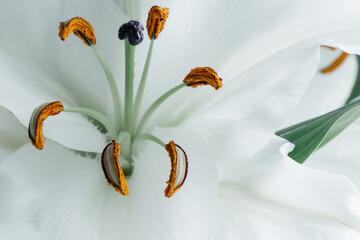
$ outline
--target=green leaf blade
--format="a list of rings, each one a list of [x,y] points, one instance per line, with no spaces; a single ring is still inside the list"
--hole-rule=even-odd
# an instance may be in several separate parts
[[[293,159],[299,163],[303,163],[313,152],[325,145],[338,135],[360,116],[360,100],[356,100],[344,106],[326,114],[294,125],[278,131],[275,134],[287,140],[295,145],[294,150],[288,155]]]

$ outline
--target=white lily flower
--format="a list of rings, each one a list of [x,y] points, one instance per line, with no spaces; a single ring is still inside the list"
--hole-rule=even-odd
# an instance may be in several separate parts
[[[192,67],[213,66],[224,80],[224,87],[215,93],[206,89],[187,89],[170,98],[158,111],[146,131],[152,130],[151,126],[161,126],[152,131],[158,138],[179,141],[189,157],[189,173],[184,187],[169,200],[162,195],[170,166],[166,151],[152,143],[139,143],[133,148],[134,171],[127,179],[130,195],[123,196],[107,185],[100,161],[76,155],[71,149],[101,153],[108,142],[107,136],[83,116],[65,112],[48,119],[43,133],[47,137],[43,151],[38,151],[29,143],[4,158],[0,167],[0,239],[239,239],[358,239],[360,227],[359,192],[349,180],[344,177],[307,168],[296,163],[286,156],[292,145],[273,136],[289,112],[293,110],[314,74],[319,60],[319,43],[327,39],[340,44],[349,51],[357,52],[354,34],[360,26],[359,3],[352,1],[285,1],[273,3],[260,1],[232,1],[225,4],[218,1],[172,1],[164,3],[171,11],[164,30],[156,41],[144,99],[149,104],[168,89],[180,83]],[[86,107],[102,112],[110,119],[115,119],[110,91],[101,68],[88,47],[73,36],[62,43],[57,36],[58,22],[80,15],[93,23],[98,47],[113,70],[119,86],[123,86],[124,62],[124,51],[116,35],[118,26],[132,19],[140,19],[143,23],[152,4],[139,2],[88,1],[33,1],[29,2],[19,1],[4,2],[0,11],[1,30],[0,69],[0,104],[11,111],[22,124],[27,127],[33,110],[43,103],[61,100],[65,107]],[[145,60],[149,39],[136,48],[136,72],[139,76]],[[4,141],[16,132],[0,136]],[[146,112],[147,103],[141,111]]]

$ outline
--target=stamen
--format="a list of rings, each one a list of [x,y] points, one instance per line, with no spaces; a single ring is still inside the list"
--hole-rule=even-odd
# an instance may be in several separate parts
[[[144,140],[148,140],[158,144],[162,147],[165,147],[166,144],[160,139],[157,137],[151,134],[143,134],[139,135],[135,140],[134,138],[134,143],[135,141]]]
[[[329,46],[323,45],[320,46],[326,48],[333,50],[336,50],[338,48]]]
[[[63,111],[66,112],[78,113],[82,115],[87,116],[96,120],[102,124],[106,129],[111,137],[114,138],[116,134],[116,131],[109,119],[103,114],[95,110],[87,108],[73,107],[64,107]]]
[[[133,112],[132,121],[135,125],[137,122],[138,116],[142,102],[145,88],[151,59],[154,41],[154,39],[152,39],[150,44],[146,60],[142,75],[141,80],[139,85],[134,103],[134,107]]]
[[[82,39],[85,44],[89,46],[93,44],[96,44],[96,40],[93,28],[92,27],[89,22],[84,19],[80,17],[75,17],[65,22],[61,22],[59,28],[59,37],[64,41],[69,35],[72,32],[81,39]]]
[[[333,72],[335,70],[342,65],[342,64],[346,59],[349,55],[348,53],[344,52],[331,64],[331,65],[322,70],[321,69],[321,73],[325,74]]]
[[[120,40],[122,40],[126,38],[128,38],[131,45],[135,45],[133,46],[140,44],[143,40],[143,34],[144,28],[142,24],[137,21],[134,21],[132,20],[127,23],[122,25],[119,29],[118,36]]]
[[[158,107],[164,102],[172,95],[187,85],[186,83],[183,83],[171,89],[158,98],[147,110],[144,114],[140,121],[138,126],[136,130],[135,136],[138,136],[142,131],[145,126],[146,122],[147,122]]]
[[[169,13],[169,8],[161,8],[158,6],[153,6],[150,10],[148,15],[147,24],[148,35],[150,39],[155,38],[153,39],[157,39],[159,34],[163,29],[167,18]]]
[[[114,189],[120,193],[125,196],[129,194],[129,190],[127,184],[123,171],[119,163],[118,155],[119,156],[120,155],[120,151],[121,149],[119,144],[114,140],[105,147],[101,157],[101,162],[104,173],[109,185],[112,185]]]
[[[209,67],[197,67],[199,68],[192,69],[188,75],[185,78],[183,82],[185,83],[189,83],[188,86],[194,88],[201,85],[210,85],[216,90],[217,90],[223,86],[222,81],[222,79],[218,77],[218,75],[215,70]]]
[[[178,145],[173,142],[175,141],[170,141],[165,147],[169,154],[169,156],[171,160],[171,169],[169,179],[167,182],[168,186],[165,190],[165,196],[170,198],[172,196],[181,188],[185,181],[187,176],[188,168],[188,161],[187,156],[184,150]]]
[[[59,114],[62,110],[63,112],[63,106],[61,102],[59,101],[55,101],[57,102],[46,103],[41,105],[34,109],[29,123],[28,134],[30,139],[32,143],[36,148],[40,150],[44,147],[43,130],[43,121],[49,116],[53,116]]]
[[[121,131],[118,136],[116,140],[117,140],[117,142],[123,146],[123,150],[121,153],[124,158],[128,164],[127,166],[123,168],[123,170],[126,177],[127,174],[131,174],[133,171],[133,163],[131,151],[131,144],[132,144],[131,140],[131,136],[128,132],[124,131]]]
[[[117,130],[121,129],[122,125],[121,123],[122,121],[122,115],[121,117],[122,109],[121,100],[119,94],[118,88],[115,80],[111,70],[110,69],[107,63],[97,48],[96,45],[92,45],[91,47],[102,67],[108,81],[110,88],[112,96],[114,110],[115,116],[115,124],[117,128]]]

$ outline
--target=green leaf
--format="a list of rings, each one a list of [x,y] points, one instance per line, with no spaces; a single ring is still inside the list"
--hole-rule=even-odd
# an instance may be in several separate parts
[[[359,66],[356,79],[353,87],[349,97],[347,101],[345,102],[347,103],[351,102],[351,101],[359,96],[360,96],[360,55],[357,55],[357,59]]]
[[[321,116],[297,124],[278,131],[275,134],[287,140],[295,145],[295,147],[293,151],[289,153],[289,157],[302,164],[312,153],[326,144],[340,133],[360,116],[360,100],[356,100],[340,108]]]

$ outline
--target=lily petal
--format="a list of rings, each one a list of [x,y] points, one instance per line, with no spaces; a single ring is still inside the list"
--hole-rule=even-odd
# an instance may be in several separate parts
[[[224,80],[223,92],[240,92],[241,87],[249,82],[256,81],[261,81],[261,79],[249,77],[249,71],[263,73],[263,77],[268,78],[280,69],[289,68],[289,72],[281,77],[286,78],[294,74],[298,74],[302,63],[298,62],[299,68],[291,69],[286,60],[295,59],[300,53],[301,59],[308,59],[315,56],[318,44],[328,39],[334,39],[341,43],[352,44],[352,48],[358,46],[356,32],[360,25],[360,18],[357,12],[360,3],[353,1],[340,2],[323,0],[319,1],[286,1],[268,2],[247,0],[249,1],[233,1],[224,3],[217,1],[180,1],[169,1],[170,14],[162,37],[155,42],[162,45],[153,54],[153,59],[166,59],[166,63],[160,64],[153,64],[149,73],[149,79],[167,79],[158,85],[149,86],[149,102],[154,94],[160,94],[174,85],[174,81],[178,81],[184,77],[192,67],[207,66],[214,68]],[[205,103],[212,103],[211,99],[216,95],[206,89],[180,94],[172,102],[188,103],[187,110],[193,108],[194,95],[206,96],[205,100],[201,98]],[[289,50],[298,55],[288,56],[276,67],[269,72],[261,70],[264,62],[281,53]],[[165,124],[170,124],[171,120],[168,115],[168,110],[174,106],[169,103],[168,108],[164,109],[164,115],[168,116]],[[182,67],[179,67],[178,59],[183,59]],[[182,45],[185,50],[179,52]],[[311,79],[304,79],[305,83]],[[315,68],[308,70],[314,72]],[[233,85],[225,86],[231,82]]]
[[[11,112],[4,108],[0,106],[0,124],[1,122],[0,129],[0,163],[6,155],[14,151],[24,144],[28,143],[28,139],[26,135],[26,129],[15,117]]]
[[[143,239],[148,238],[179,239],[196,237],[200,238],[204,236],[209,238],[215,233],[208,229],[214,229],[215,217],[214,209],[216,204],[217,184],[215,165],[211,163],[211,155],[207,153],[200,155],[196,146],[188,146],[188,152],[193,160],[191,167],[192,174],[187,180],[187,184],[175,195],[170,199],[164,197],[163,192],[168,176],[170,165],[166,151],[155,144],[147,144],[136,159],[134,173],[128,180],[130,195],[125,197],[114,191],[107,183],[98,160],[91,160],[78,156],[49,139],[43,151],[37,151],[29,144],[23,147],[5,159],[0,168],[0,178],[4,180],[0,189],[0,203],[1,210],[0,222],[6,222],[10,230],[20,226],[29,231],[19,231],[18,236],[13,232],[0,229],[0,237],[10,233],[16,236],[11,239],[20,239],[31,230],[40,240],[53,239],[118,239],[120,234],[123,239]],[[200,150],[204,144],[199,143]]]
[[[279,129],[281,124],[289,113],[294,109],[310,81],[315,72],[319,56],[315,46],[307,49],[297,48],[282,52],[263,62],[258,66],[261,71],[256,68],[247,71],[241,79],[245,78],[252,79],[240,87],[237,92],[230,93],[207,110],[198,115],[195,119],[189,120],[187,124],[198,131],[208,142],[212,149],[216,157],[219,170],[220,179],[228,178],[233,172],[237,172],[244,162],[250,159],[266,145],[270,140],[274,132]],[[224,82],[224,89],[227,87]],[[300,53],[298,49],[303,49]]]
[[[351,179],[360,190],[360,178],[358,173],[360,168],[359,162],[360,158],[360,152],[358,147],[358,143],[360,138],[360,123],[358,120],[354,123],[345,130],[338,136],[336,138],[313,154],[305,163],[305,165],[312,168],[343,175]]]
[[[244,238],[259,239],[307,239],[311,238],[328,239],[358,239],[360,235],[360,210],[359,192],[350,180],[342,176],[311,169],[297,163],[286,155],[291,149],[291,145],[280,139],[275,139],[239,172],[237,180],[232,182],[226,181],[221,184],[219,197],[220,201],[219,213],[220,217],[219,222],[219,235],[221,240],[224,234],[229,237],[235,234]],[[257,232],[254,227],[262,230]]]
[[[191,22],[190,26],[197,26],[200,17],[207,20],[208,31],[201,36],[196,37],[198,33],[191,34],[192,46],[202,47],[189,52],[183,51],[177,54],[158,51],[152,56],[163,57],[172,54],[164,59],[171,63],[171,59],[185,59],[189,67],[203,65],[206,58],[208,64],[215,69],[223,79],[224,87],[215,93],[200,89],[196,94],[186,90],[173,97],[154,120],[154,124],[161,122],[161,126],[172,126],[181,124],[186,120],[206,138],[214,149],[220,170],[220,178],[224,178],[230,172],[236,169],[242,163],[237,159],[249,159],[267,144],[273,132],[280,128],[287,115],[294,110],[310,81],[314,77],[319,59],[319,44],[327,39],[334,39],[341,42],[355,44],[349,40],[354,37],[354,32],[360,25],[360,20],[356,10],[359,3],[352,1],[345,2],[327,1],[284,1],[280,3],[248,2],[241,7],[233,6],[237,3],[223,4],[212,9],[215,4],[211,1],[206,3],[209,12],[191,13],[197,11],[190,8],[186,19],[182,19],[179,13],[175,12],[176,18]],[[228,20],[226,27],[221,26],[222,22],[215,18],[211,19],[205,18],[210,11],[214,17],[221,13],[217,9],[224,9]],[[172,35],[179,35],[183,28],[170,28],[172,13],[170,9],[169,21],[163,34]],[[150,86],[152,95],[172,85],[172,81],[167,81],[161,86],[156,85]],[[185,69],[169,65],[165,68],[174,75],[186,75]],[[149,79],[162,79],[166,73],[155,68],[149,74]],[[187,39],[180,38],[170,43],[180,47]],[[191,5],[183,2],[177,6],[185,8]],[[279,11],[282,12],[275,18],[269,15]],[[261,6],[261,9],[251,8],[252,4]],[[216,42],[211,41],[220,37],[224,38]],[[187,32],[183,31],[185,36],[191,31],[187,27]],[[248,19],[257,19],[249,23]],[[335,36],[341,33],[341,39]],[[228,34],[220,32],[227,30]],[[349,22],[349,13],[352,17]],[[212,32],[211,29],[220,29]],[[194,119],[194,115],[200,116]]]
[[[31,2],[15,1],[4,3],[0,11],[0,21],[8,23],[0,25],[0,31],[3,32],[0,42],[0,60],[1,64],[0,71],[1,76],[0,104],[12,111],[24,126],[28,124],[32,111],[36,106],[47,101],[60,100],[66,105],[74,106],[89,107],[113,117],[111,96],[107,81],[99,63],[89,47],[85,46],[74,37],[70,37],[66,42],[62,42],[57,35],[59,22],[80,15],[88,19],[93,25],[99,43],[99,47],[111,68],[117,70],[113,72],[115,76],[119,76],[122,72],[117,65],[124,66],[122,50],[116,35],[119,24],[129,18],[122,12],[118,5],[111,1],[105,2],[92,0],[75,2],[67,1],[50,2],[36,1]],[[91,126],[85,118],[81,119],[76,117],[68,121],[61,121],[63,125],[67,125],[66,132],[73,133],[70,138],[75,141],[70,142],[68,136],[63,135],[44,135],[52,138],[66,146],[80,150],[101,152],[101,143],[95,150],[92,145],[99,144],[91,141],[91,136],[81,135],[80,132],[93,131],[98,131],[95,126]],[[79,144],[85,137],[90,145]],[[85,129],[77,131],[78,126],[87,125]],[[14,12],[22,18],[14,18]]]
[[[358,68],[358,63],[355,56],[349,56],[347,60],[335,71],[328,75],[321,74],[320,70],[327,66],[342,53],[339,49],[337,51],[321,48],[321,61],[318,67],[317,73],[306,90],[295,110],[287,118],[283,124],[283,128],[326,113],[344,105],[349,96],[355,81]]]

